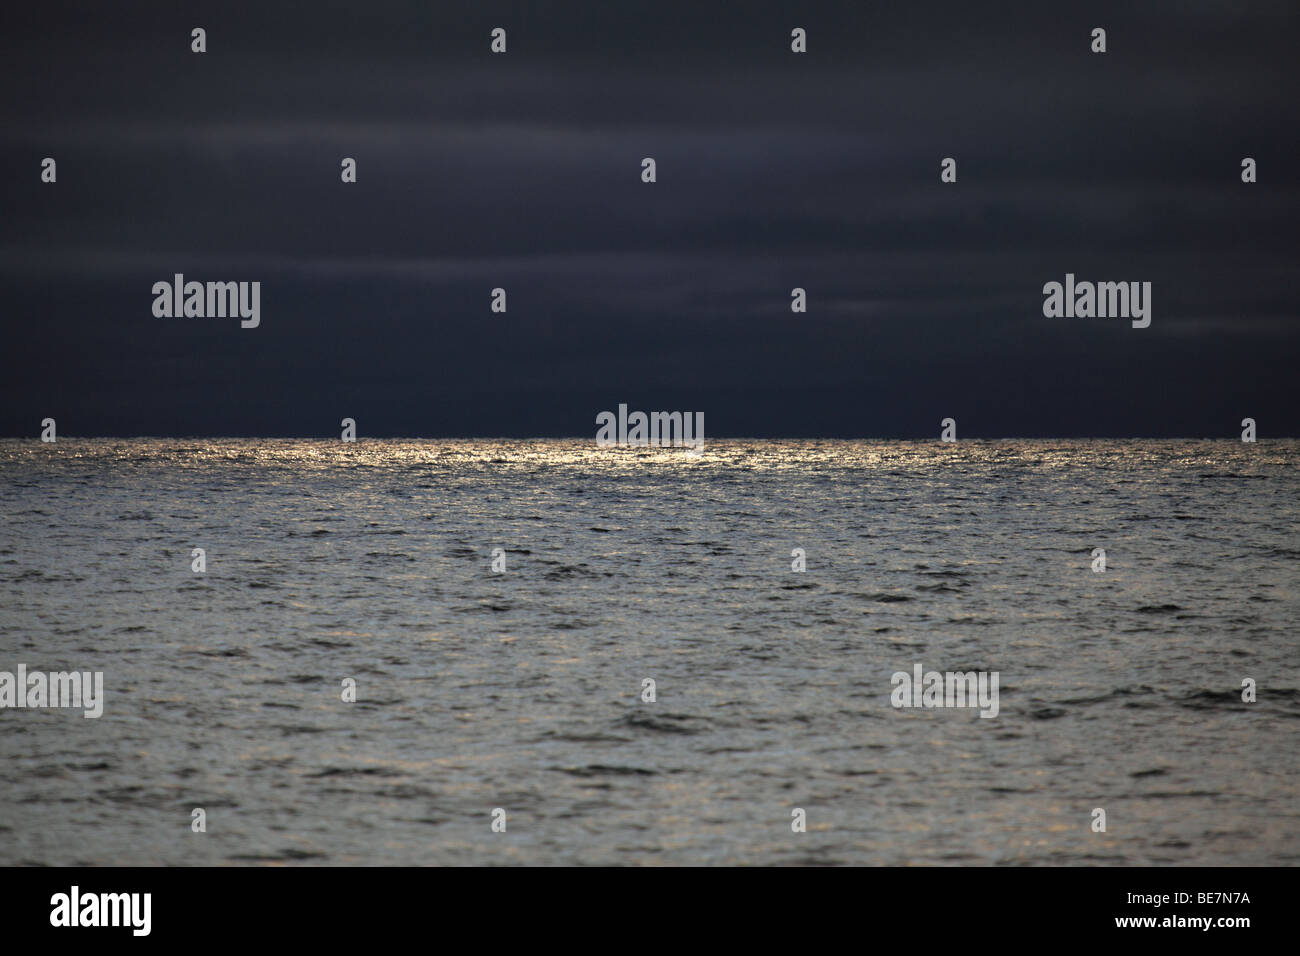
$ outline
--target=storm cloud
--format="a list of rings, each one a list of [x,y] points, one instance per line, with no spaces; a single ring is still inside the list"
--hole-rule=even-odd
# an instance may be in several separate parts
[[[5,350],[0,432],[34,437],[48,415],[65,435],[329,435],[350,415],[363,436],[591,436],[597,412],[618,406],[703,410],[711,435],[934,437],[946,415],[970,436],[1235,436],[1245,415],[1258,419],[1261,438],[1300,434],[1297,307],[1297,14],[1292,4],[1011,4],[707,3],[264,3],[250,4],[29,5],[4,12],[0,155],[6,195],[0,261]],[[1152,283],[1152,323],[1043,317],[1043,286],[1066,276]],[[199,281],[260,281],[262,323],[154,316],[150,288],[178,273]],[[488,51],[493,27],[507,29],[508,53]],[[357,183],[339,182],[342,158],[357,159]],[[792,28],[807,29],[808,53],[790,52]],[[957,159],[958,182],[940,183],[942,158]],[[1092,28],[1107,29],[1107,53],[1089,51]],[[190,52],[191,28],[207,30],[207,53]],[[790,312],[793,287],[807,289],[808,312]],[[489,311],[494,287],[508,290],[508,312]],[[40,182],[40,161],[57,159],[57,183]],[[1259,182],[1240,181],[1245,156],[1258,161]],[[642,158],[657,160],[657,183],[641,182]]]

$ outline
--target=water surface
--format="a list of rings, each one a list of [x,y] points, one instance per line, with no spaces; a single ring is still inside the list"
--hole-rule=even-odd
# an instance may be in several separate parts
[[[710,441],[699,459],[678,450],[597,449],[592,441],[58,440],[0,441],[0,670],[103,670],[107,696],[101,720],[62,710],[0,710],[0,864],[792,864],[1285,864],[1300,861],[1300,676],[1295,665],[1300,607],[1300,447],[1295,442],[1145,441],[834,442]],[[890,707],[891,674],[919,663],[936,670],[1000,672],[1000,715]],[[792,807],[808,811],[808,833],[791,833]],[[1107,809],[1107,833],[1090,832],[1092,808]],[[206,809],[208,833],[190,832],[192,808]],[[489,831],[495,807],[508,811],[506,834]],[[1245,677],[1260,685],[1256,704],[1240,700]],[[194,547],[206,549],[207,573],[190,571]],[[491,572],[492,549],[506,549],[507,572]],[[1107,549],[1107,572],[1090,571],[1095,547]],[[658,701],[641,702],[642,679],[656,680]],[[807,572],[790,570],[794,547],[807,551]],[[339,699],[347,677],[357,681],[358,703]]]

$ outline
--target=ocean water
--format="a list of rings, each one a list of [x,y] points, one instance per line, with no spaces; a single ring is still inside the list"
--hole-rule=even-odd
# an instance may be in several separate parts
[[[711,441],[699,459],[673,449],[597,449],[592,441],[61,440],[0,442],[0,669],[103,671],[104,717],[67,710],[0,709],[0,864],[1292,864],[1300,862],[1299,677],[1300,446],[1292,441],[993,441],[928,442]],[[891,707],[892,673],[924,669],[1000,673],[1000,713]],[[792,808],[807,811],[807,833],[791,832]],[[207,572],[191,571],[191,548],[205,548]],[[206,810],[207,832],[191,832],[192,809]],[[792,548],[805,549],[807,572],[792,572]],[[493,808],[506,810],[507,832],[491,831]],[[1243,679],[1257,681],[1258,701],[1241,701]],[[492,549],[505,549],[506,572],[492,573]],[[1106,833],[1090,830],[1096,807],[1107,811]],[[341,700],[343,679],[356,680],[357,702]],[[1105,573],[1090,570],[1096,547],[1107,550]],[[644,678],[656,681],[656,701],[640,700]]]

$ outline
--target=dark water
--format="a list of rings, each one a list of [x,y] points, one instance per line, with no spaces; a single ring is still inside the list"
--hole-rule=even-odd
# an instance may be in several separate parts
[[[1294,442],[711,442],[700,459],[672,450],[597,449],[591,442],[58,441],[0,442],[0,670],[103,670],[106,711],[97,721],[70,710],[0,709],[0,863],[121,864],[657,863],[1260,864],[1300,861],[1299,674],[1300,447]],[[925,669],[1000,672],[1000,714],[890,707],[891,673]],[[793,807],[807,810],[808,833],[790,831]],[[193,547],[207,549],[207,573],[190,571]],[[206,809],[207,833],[190,832],[194,807]],[[1241,701],[1242,679],[1258,681],[1258,702]],[[490,832],[495,807],[507,810],[507,833]],[[491,550],[506,548],[506,573],[491,572]],[[1090,831],[1094,807],[1107,810],[1107,832]],[[341,701],[343,679],[356,679],[359,701]],[[794,547],[806,549],[807,572],[790,570]],[[1107,549],[1107,571],[1090,570],[1095,547]],[[656,680],[657,701],[641,702],[642,679]]]

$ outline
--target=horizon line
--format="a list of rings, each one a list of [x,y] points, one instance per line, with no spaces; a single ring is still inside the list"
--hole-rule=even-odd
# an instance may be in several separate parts
[[[535,435],[525,436],[491,435],[369,435],[345,442],[341,438],[321,435],[185,434],[138,434],[134,435],[97,434],[93,435],[59,435],[56,442],[46,442],[37,435],[0,435],[0,441],[31,441],[43,444],[55,444],[61,440],[240,440],[337,442],[341,444],[358,444],[371,441],[597,441],[593,435]],[[1242,442],[1240,436],[1134,435],[1019,435],[997,436],[978,435],[966,436],[947,442],[932,436],[881,436],[719,435],[704,438],[705,445],[711,441],[892,441],[938,442],[942,444],[955,444],[965,441],[1230,441],[1244,443],[1262,443],[1268,441],[1295,441],[1300,436],[1284,435],[1257,438],[1255,442]],[[651,445],[615,444],[608,447],[678,447],[670,445]]]

